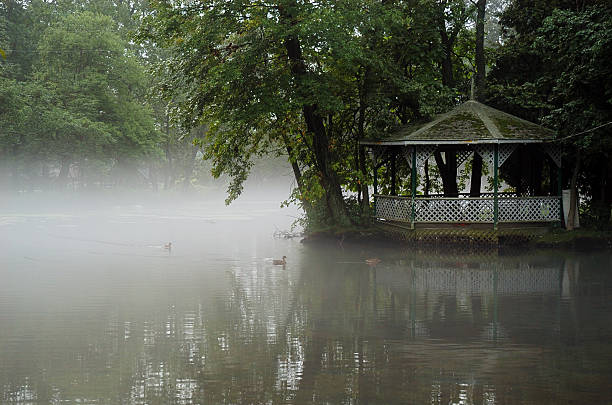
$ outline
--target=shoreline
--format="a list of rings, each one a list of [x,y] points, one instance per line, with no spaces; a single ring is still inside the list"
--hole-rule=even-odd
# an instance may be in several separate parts
[[[612,231],[602,231],[590,229],[578,229],[570,232],[560,228],[512,229],[495,230],[491,229],[451,229],[447,228],[433,229],[409,229],[380,224],[373,224],[367,227],[339,229],[329,229],[307,232],[301,242],[306,244],[327,243],[332,241],[341,246],[345,244],[358,245],[372,245],[425,248],[447,248],[463,250],[483,250],[511,248],[512,249],[557,249],[583,251],[606,250],[612,250]]]

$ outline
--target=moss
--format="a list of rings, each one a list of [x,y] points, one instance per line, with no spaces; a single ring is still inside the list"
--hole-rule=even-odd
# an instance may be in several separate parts
[[[483,122],[476,116],[470,112],[465,111],[454,114],[434,125],[419,136],[419,138],[431,140],[450,140],[455,139],[459,140],[470,139],[488,139],[492,137]]]
[[[547,139],[552,137],[551,133],[538,125],[523,121],[510,117],[506,117],[499,115],[495,115],[490,117],[504,138],[513,139]]]
[[[416,122],[410,125],[404,126],[393,132],[385,139],[380,139],[380,142],[404,140],[408,141],[421,140],[428,140],[433,142],[443,140],[449,141],[482,140],[489,140],[496,139],[498,135],[490,133],[480,116],[486,116],[498,129],[502,139],[527,140],[545,140],[554,138],[554,132],[542,126],[521,119],[501,111],[473,101],[469,101],[457,107],[446,114],[437,116],[433,121],[425,122]],[[425,125],[433,125],[422,132],[419,132]]]

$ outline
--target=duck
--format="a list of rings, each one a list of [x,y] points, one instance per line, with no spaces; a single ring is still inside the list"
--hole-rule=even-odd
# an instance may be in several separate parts
[[[172,242],[168,242],[168,243],[164,245],[164,249],[169,250],[171,250],[172,246]]]
[[[375,266],[381,262],[381,259],[377,258],[367,258],[369,259],[365,259],[365,263],[369,265],[370,266]]]
[[[283,267],[286,263],[286,256],[283,256],[282,259],[273,259],[273,265],[283,265]]]

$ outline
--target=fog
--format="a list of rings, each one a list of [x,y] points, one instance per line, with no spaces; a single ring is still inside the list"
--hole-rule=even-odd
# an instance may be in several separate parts
[[[278,208],[292,187],[290,178],[279,176],[273,185],[267,180],[246,183],[243,196],[227,207],[222,187],[188,192],[117,189],[58,191],[2,192],[0,216],[0,402],[12,404],[58,403],[116,404],[317,403],[541,403],[550,402],[601,403],[610,397],[611,364],[609,354],[612,281],[609,252],[587,255],[527,252],[517,256],[440,254],[370,246],[301,244],[299,238],[277,238],[274,232],[289,229],[300,213],[297,207]],[[273,260],[287,255],[286,265],[276,265]],[[381,258],[374,265],[365,261],[372,257]]]
[[[3,190],[0,202],[0,264],[4,269],[34,261],[59,260],[67,263],[78,257],[80,261],[99,261],[108,257],[130,257],[215,255],[220,247],[231,244],[239,249],[241,244],[250,245],[253,240],[273,240],[275,232],[290,230],[302,213],[298,207],[280,208],[282,202],[290,196],[293,180],[283,169],[273,178],[256,174],[246,182],[241,196],[229,205],[225,205],[227,179],[211,180],[209,187],[152,191],[141,187],[90,188],[75,190],[33,190],[27,191]],[[277,253],[272,250],[264,253],[271,256]]]

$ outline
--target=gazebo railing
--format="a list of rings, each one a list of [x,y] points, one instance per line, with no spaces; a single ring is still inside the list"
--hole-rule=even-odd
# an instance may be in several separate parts
[[[555,196],[544,196],[540,197],[498,198],[499,214],[498,222],[557,222],[561,220],[561,197]]]
[[[491,197],[471,198],[446,198],[438,196],[425,198],[421,197],[414,199],[414,223],[495,223],[495,199]],[[498,213],[497,222],[555,222],[560,221],[561,197],[504,197],[498,197]],[[404,222],[412,222],[412,198],[406,197],[375,195],[375,216],[381,219]]]
[[[415,196],[416,199],[431,198],[439,199],[440,198],[448,198],[441,194],[431,194],[425,195],[420,194]],[[499,198],[503,198],[510,197],[510,198],[519,197],[518,193],[510,192],[499,192],[498,195]],[[494,198],[494,192],[481,192],[479,198]],[[471,193],[458,193],[458,196],[462,198],[469,198]],[[410,195],[400,195],[395,197],[401,197],[410,199]]]
[[[415,198],[448,198],[443,196],[445,194],[430,194],[428,195],[416,195]],[[499,192],[498,195],[499,198],[506,197],[519,197],[518,193],[510,192]],[[494,198],[494,192],[481,192],[478,198]],[[469,193],[459,193],[458,196],[462,198],[471,198]]]
[[[493,223],[494,217],[494,198],[426,198],[415,199],[415,222],[428,223],[435,223],[439,222],[444,223],[460,222],[479,223]]]

